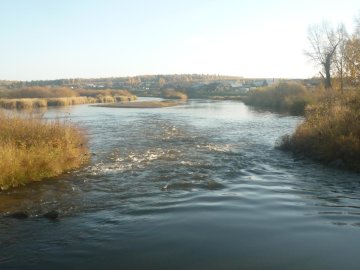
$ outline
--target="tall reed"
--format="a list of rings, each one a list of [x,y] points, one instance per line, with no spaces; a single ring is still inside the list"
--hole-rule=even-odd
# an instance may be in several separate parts
[[[95,97],[78,96],[72,97],[45,98],[40,99],[38,98],[32,98],[10,99],[0,99],[0,108],[11,109],[29,109],[45,107],[56,106],[66,106],[82,104],[97,103],[110,103],[136,100],[136,96],[107,96],[99,95]]]
[[[74,126],[68,123],[56,121],[47,121],[29,116],[21,116],[11,115],[0,112],[0,189],[5,189],[59,175],[65,172],[79,167],[88,160],[87,142],[83,132]]]
[[[322,95],[322,91],[312,91],[307,89],[302,85],[297,83],[287,82],[282,82],[280,83],[254,90],[251,90],[248,94],[243,100],[245,104],[265,109],[273,110],[279,112],[284,112],[289,113],[295,115],[303,115],[305,111],[307,105],[315,103],[318,98]]]
[[[302,154],[316,160],[326,163],[344,167],[351,169],[360,170],[360,93],[350,91],[343,94],[334,92],[329,94],[322,100],[316,104],[307,107],[304,122],[298,126],[294,134],[283,136],[280,147],[285,150],[290,150],[296,153]]]
[[[178,91],[173,90],[175,89],[167,89],[163,91],[162,95],[164,98],[171,99],[176,99],[187,100],[188,98],[188,97],[185,93]]]

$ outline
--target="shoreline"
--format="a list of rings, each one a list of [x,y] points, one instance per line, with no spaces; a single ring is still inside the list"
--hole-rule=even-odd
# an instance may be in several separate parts
[[[94,107],[98,107],[117,108],[161,108],[177,106],[181,104],[182,103],[171,101],[136,101],[132,102],[124,102],[107,104],[93,105]]]
[[[31,109],[53,107],[59,107],[84,104],[104,103],[127,102],[133,101],[137,99],[137,97],[133,95],[131,96],[99,96],[95,97],[87,96],[65,97],[49,98],[18,98],[14,99],[4,98],[0,98],[0,108],[10,110],[16,110]]]

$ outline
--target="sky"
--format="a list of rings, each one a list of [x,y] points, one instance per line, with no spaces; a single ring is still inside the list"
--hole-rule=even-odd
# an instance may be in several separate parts
[[[0,80],[39,80],[69,78],[90,78],[131,76],[147,74],[178,74],[191,73],[242,76],[248,78],[307,78],[318,74],[318,70],[304,55],[304,50],[308,47],[307,32],[309,25],[321,24],[324,20],[334,25],[344,23],[349,33],[353,31],[354,17],[360,15],[360,0],[303,0],[299,1],[285,0],[111,0],[0,0]]]

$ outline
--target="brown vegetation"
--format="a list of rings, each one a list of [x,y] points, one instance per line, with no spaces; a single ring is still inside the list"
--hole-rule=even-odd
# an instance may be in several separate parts
[[[135,100],[137,98],[126,90],[94,90],[80,89],[74,90],[70,88],[61,88],[39,87],[31,87],[12,90],[7,90],[0,93],[0,104],[0,108],[11,109],[29,109],[53,106],[65,106],[81,104],[96,103],[109,103]]]
[[[62,123],[58,121],[46,121],[29,117],[23,117],[12,115],[8,115],[0,112],[0,189],[5,189],[22,185],[34,181],[38,181],[49,177],[53,177],[80,166],[88,159],[85,137],[81,131],[75,127],[67,123]]]
[[[329,93],[323,100],[314,105],[306,107],[306,118],[304,122],[300,124],[293,135],[287,135],[282,138],[282,142],[280,148],[303,154],[313,159],[332,164],[352,169],[360,170],[360,94],[354,91],[349,91],[342,95],[334,92]]]
[[[187,100],[188,96],[184,93],[179,91],[176,91],[172,89],[168,89],[163,91],[163,97],[169,99],[176,99]]]
[[[315,103],[319,98],[322,95],[323,91],[319,90],[316,91],[307,89],[307,88],[300,84],[291,82],[281,82],[281,83],[251,91],[247,96],[243,98],[245,104],[266,109],[273,110],[279,112],[285,112],[290,113],[294,115],[303,115],[307,105]]]
[[[116,103],[100,105],[97,106],[101,107],[118,108],[157,108],[170,107],[175,106],[180,104],[178,102],[170,101],[142,101],[140,102],[134,102]]]
[[[91,97],[96,97],[100,95],[103,96],[132,96],[134,95],[130,92],[126,90],[113,90],[109,89],[101,90],[96,90],[82,89],[78,89],[74,91],[79,94],[77,95]]]
[[[312,103],[306,107],[305,114],[305,121],[299,125],[293,135],[285,135],[281,140],[280,148],[304,155],[316,160],[339,167],[360,171],[360,91],[359,93],[360,82],[359,78],[360,70],[359,62],[360,56],[360,23],[355,31],[349,38],[347,35],[343,25],[339,25],[336,29],[331,29],[327,27],[312,32],[310,42],[311,48],[309,56],[322,67],[324,72],[326,72],[326,76],[322,75],[324,80],[324,85],[327,90],[316,103]]]
[[[53,87],[55,88],[47,87],[25,87],[27,88],[23,88],[11,90],[6,91],[3,95],[4,98],[12,99],[33,98],[47,98],[68,97],[74,97],[79,96],[79,93],[70,88],[64,87]]]

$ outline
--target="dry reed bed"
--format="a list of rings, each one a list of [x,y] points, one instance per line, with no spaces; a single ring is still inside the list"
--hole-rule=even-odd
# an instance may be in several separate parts
[[[176,91],[172,89],[167,89],[165,90],[164,90],[162,94],[164,98],[170,99],[174,99],[187,100],[188,98],[188,97],[185,93],[178,91]]]
[[[84,89],[73,89],[69,87],[58,87],[36,86],[31,87],[26,87],[15,89],[0,89],[0,98],[18,99],[25,98],[56,98],[85,96],[86,97],[96,97],[100,95],[103,96],[129,96],[133,95],[127,90],[104,89],[100,90]]]
[[[263,109],[267,109],[279,112],[284,112],[289,113],[295,115],[303,115],[305,111],[307,105],[316,103],[319,98],[323,95],[323,91],[320,89],[316,89],[315,91],[307,89],[302,85],[297,83],[289,82],[282,82],[280,83],[250,91],[247,96],[242,99],[245,104],[252,106],[258,107]]]
[[[280,148],[302,154],[311,158],[325,163],[360,171],[360,93],[350,91],[344,94],[336,93],[328,93],[326,98],[314,105],[307,107],[304,122],[298,126],[294,134],[284,136]]]
[[[6,189],[32,182],[59,175],[65,172],[82,166],[88,159],[88,154],[86,144],[86,139],[82,131],[70,124],[57,121],[46,121],[28,116],[24,117],[0,113],[0,189]]]
[[[136,100],[136,96],[107,96],[99,95],[96,97],[89,97],[81,96],[73,97],[51,98],[31,98],[9,99],[0,99],[0,108],[11,109],[27,109],[40,108],[54,106],[67,106],[80,104],[99,103],[110,103],[128,101]]]

